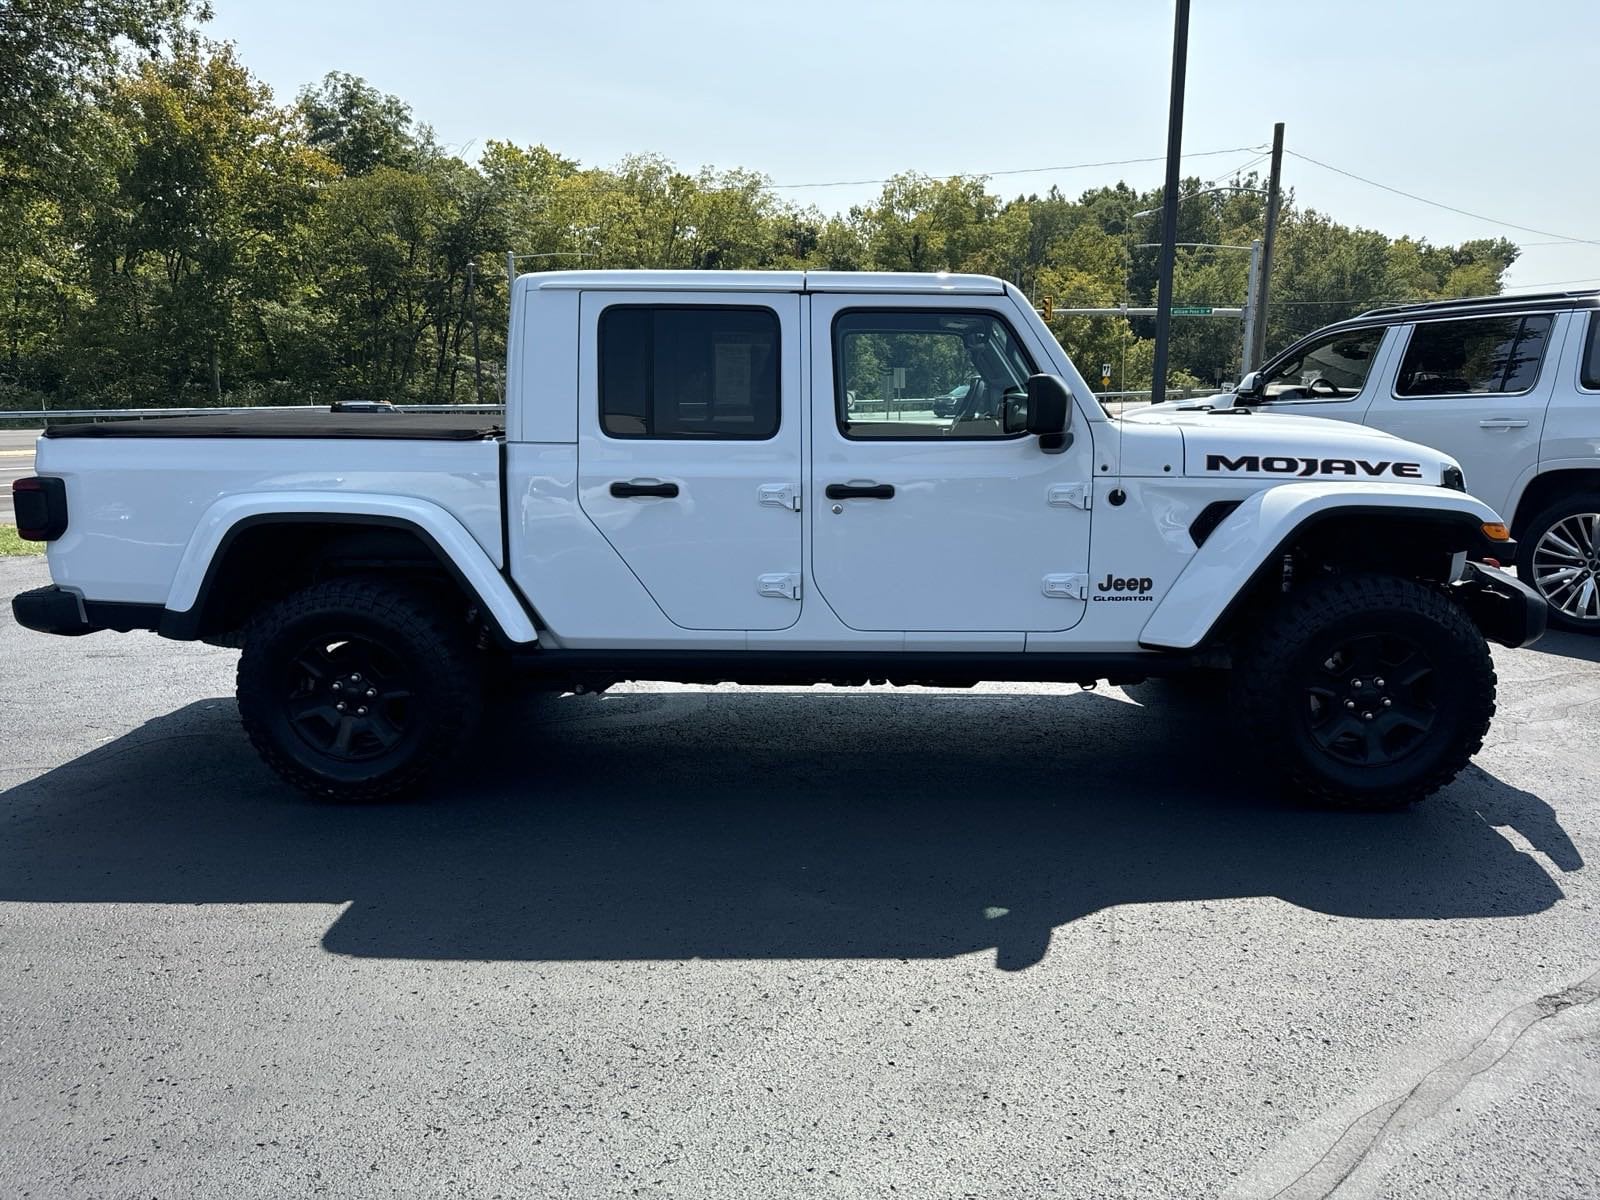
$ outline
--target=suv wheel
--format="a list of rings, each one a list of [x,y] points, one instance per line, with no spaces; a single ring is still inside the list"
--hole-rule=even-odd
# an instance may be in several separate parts
[[[249,626],[239,664],[237,693],[242,721],[252,743],[270,767],[291,784],[321,798],[349,801],[381,800],[410,791],[427,781],[471,735],[478,717],[481,691],[475,654],[464,627],[456,628],[425,595],[374,580],[335,580],[310,586],[265,610]]]
[[[1481,746],[1495,708],[1495,676],[1489,650],[1477,627],[1444,593],[1423,583],[1382,575],[1352,574],[1327,577],[1293,593],[1267,618],[1234,670],[1234,706],[1244,719],[1253,754],[1259,752],[1265,768],[1301,796],[1323,804],[1373,811],[1409,805],[1450,782]]]
[[[1600,634],[1600,493],[1583,493],[1556,502],[1529,521],[1519,541],[1517,566],[1519,576],[1543,595],[1549,605],[1549,624],[1555,628]]]

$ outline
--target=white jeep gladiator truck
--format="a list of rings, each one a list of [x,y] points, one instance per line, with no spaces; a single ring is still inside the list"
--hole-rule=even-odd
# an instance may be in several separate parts
[[[552,689],[599,689],[617,681],[969,685],[981,680],[1122,681],[1231,667],[1228,718],[1270,777],[1301,797],[1371,809],[1406,804],[1448,783],[1481,745],[1494,710],[1495,678],[1485,638],[1520,647],[1544,630],[1545,602],[1498,566],[1516,553],[1496,512],[1464,491],[1458,464],[1436,451],[1351,424],[1251,413],[1171,412],[1136,422],[1109,417],[1020,291],[991,277],[799,272],[581,272],[522,275],[513,282],[505,418],[316,410],[259,411],[52,427],[38,444],[37,474],[14,489],[22,535],[47,542],[52,585],[14,597],[18,622],[56,635],[139,629],[240,647],[238,698],[243,725],[268,764],[293,784],[326,798],[373,799],[421,786],[469,739],[487,679],[515,676]]]

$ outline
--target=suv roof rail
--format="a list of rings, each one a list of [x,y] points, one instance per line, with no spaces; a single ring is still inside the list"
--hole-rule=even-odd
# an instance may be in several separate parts
[[[1357,319],[1403,313],[1440,311],[1445,312],[1472,309],[1494,310],[1498,308],[1531,306],[1542,307],[1565,304],[1583,300],[1600,301],[1600,289],[1577,290],[1497,295],[1413,302],[1379,307],[1362,312]]]

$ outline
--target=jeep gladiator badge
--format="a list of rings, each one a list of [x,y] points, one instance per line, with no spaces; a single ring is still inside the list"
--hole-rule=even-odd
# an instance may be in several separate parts
[[[1418,479],[1422,477],[1421,464],[1416,462],[1367,461],[1358,459],[1244,455],[1234,458],[1221,454],[1207,453],[1205,468],[1209,471],[1237,471],[1251,473],[1293,474],[1304,477],[1320,474],[1379,477],[1387,473],[1400,478]]]
[[[1105,579],[1096,585],[1096,592],[1109,594],[1097,594],[1091,598],[1095,601],[1118,601],[1153,602],[1153,597],[1148,594],[1153,589],[1153,579],[1149,577],[1119,577],[1113,574],[1108,574]]]

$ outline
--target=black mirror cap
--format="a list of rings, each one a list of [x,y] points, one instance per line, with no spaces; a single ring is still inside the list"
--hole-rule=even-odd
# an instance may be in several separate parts
[[[1047,374],[1035,374],[1027,379],[1028,408],[1027,415],[1027,432],[1043,437],[1059,435],[1065,432],[1070,423],[1071,397],[1066,385],[1058,376]]]
[[[1234,390],[1234,394],[1237,399],[1252,401],[1259,399],[1261,386],[1260,371],[1252,371],[1245,374],[1239,381]]]

